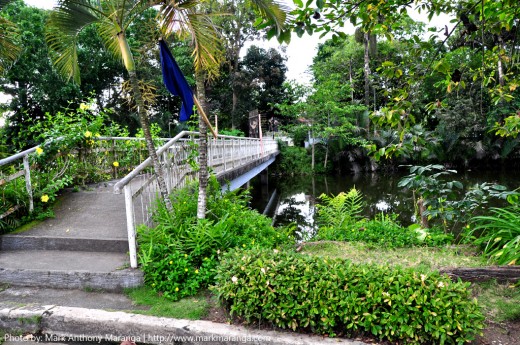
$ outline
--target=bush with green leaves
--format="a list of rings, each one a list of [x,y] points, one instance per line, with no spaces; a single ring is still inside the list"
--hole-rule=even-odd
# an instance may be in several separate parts
[[[336,259],[332,260],[295,253],[260,249],[230,251],[224,256],[217,270],[216,284],[213,288],[219,299],[229,310],[231,314],[245,318],[249,322],[267,322],[281,328],[324,334],[331,336],[342,335],[350,337],[370,334],[381,340],[386,340],[393,343],[462,344],[472,340],[482,330],[484,318],[475,300],[471,299],[467,283],[453,282],[447,277],[434,272],[421,274],[412,270],[395,267],[356,265],[346,260]]]
[[[483,254],[488,257],[491,261],[500,264],[513,265],[520,264],[520,205],[517,198],[509,198],[510,206],[502,208],[491,208],[488,215],[477,216],[471,219],[471,225],[467,229],[467,239],[471,240],[483,250]]]
[[[518,194],[514,191],[508,191],[505,186],[488,183],[477,184],[464,191],[464,185],[459,181],[455,180],[447,181],[446,179],[451,175],[458,172],[455,170],[448,170],[443,165],[433,164],[423,166],[409,166],[410,174],[402,178],[398,183],[398,187],[410,190],[412,194],[416,218],[421,220],[425,228],[430,220],[439,219],[445,232],[450,232],[457,227],[466,224],[475,213],[487,205],[492,198],[505,200],[508,196]],[[425,209],[420,209],[421,202]]]
[[[383,213],[373,219],[366,219],[361,216],[364,205],[362,194],[356,188],[352,188],[347,194],[343,192],[333,197],[322,194],[320,198],[321,204],[317,205],[318,211],[317,222],[319,226],[315,239],[356,242],[363,242],[368,244],[390,248],[406,247],[423,245],[430,246],[437,246],[451,243],[453,239],[452,234],[444,234],[440,229],[421,229],[415,224],[408,227],[402,227],[397,220],[397,215],[387,215]]]
[[[245,248],[275,248],[294,242],[287,229],[271,227],[271,220],[248,207],[249,193],[237,191],[222,193],[218,182],[212,176],[208,190],[208,208],[207,219],[197,220],[197,185],[193,184],[175,192],[172,196],[173,212],[168,212],[163,205],[159,205],[154,215],[155,227],[139,227],[138,232],[140,265],[145,274],[145,282],[155,290],[174,300],[184,296],[193,295],[200,287],[204,287],[214,276],[211,270],[203,270],[204,266],[214,267],[218,261],[219,254],[236,247]],[[168,265],[174,255],[185,257],[188,266]],[[199,276],[190,276],[183,274],[186,267],[190,273],[199,270]],[[210,277],[200,282],[198,280],[201,273]]]

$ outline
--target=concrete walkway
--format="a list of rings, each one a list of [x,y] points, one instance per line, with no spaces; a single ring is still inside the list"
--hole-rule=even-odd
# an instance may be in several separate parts
[[[119,343],[124,339],[130,339],[142,344],[261,344],[283,345],[338,344],[361,345],[367,345],[358,341],[300,334],[291,332],[284,332],[269,330],[261,330],[232,325],[214,323],[207,321],[197,321],[163,318],[120,312],[112,312],[101,310],[55,306],[49,305],[30,308],[14,308],[0,304],[0,329],[8,329],[13,335],[7,335],[4,339],[11,344],[17,341],[23,341],[24,337],[15,335],[22,333],[34,333],[39,335],[33,339],[45,342],[74,343],[99,343],[103,341],[109,341]]]
[[[21,233],[0,236],[0,283],[25,286],[71,289],[101,289],[109,291],[118,291],[124,288],[142,285],[143,277],[140,271],[127,268],[129,264],[124,197],[113,193],[115,181],[95,185],[85,191],[75,192],[69,191],[60,197],[54,210],[55,218],[48,219]]]

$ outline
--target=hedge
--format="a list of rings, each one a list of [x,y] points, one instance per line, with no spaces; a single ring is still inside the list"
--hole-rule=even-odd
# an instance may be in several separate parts
[[[399,267],[356,265],[346,260],[336,259],[332,260],[300,254],[258,249],[231,251],[224,256],[217,270],[216,284],[213,288],[220,300],[232,315],[243,317],[249,322],[265,321],[283,328],[332,336],[341,335],[351,337],[370,333],[378,339],[408,343],[453,343],[462,344],[471,340],[482,330],[484,318],[475,300],[471,299],[467,283],[453,282],[446,276],[442,276],[438,273],[421,273]]]

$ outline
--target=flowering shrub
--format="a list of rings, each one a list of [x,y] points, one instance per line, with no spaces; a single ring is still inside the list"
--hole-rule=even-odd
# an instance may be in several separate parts
[[[353,336],[369,333],[381,340],[410,343],[453,343],[462,344],[473,339],[483,327],[483,317],[475,301],[470,299],[467,283],[453,282],[446,276],[442,276],[437,273],[420,274],[412,270],[393,267],[358,265],[339,259],[331,260],[299,254],[260,249],[232,251],[224,256],[218,268],[214,290],[223,304],[230,310],[231,314],[243,317],[248,321],[267,321],[279,327],[324,334]]]

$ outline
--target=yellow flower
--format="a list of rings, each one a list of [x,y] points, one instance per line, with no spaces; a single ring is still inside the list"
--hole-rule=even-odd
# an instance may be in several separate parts
[[[86,131],[84,135],[86,138],[91,138],[92,136],[92,132],[88,131]]]
[[[179,290],[178,286],[177,288],[176,286],[175,291],[178,292]]]
[[[101,137],[100,133],[96,133],[95,136],[96,137],[98,138]]]
[[[88,110],[90,107],[88,104],[82,103],[80,105],[80,109],[83,110]]]
[[[189,256],[186,254],[183,256],[186,258]]]
[[[188,272],[188,268],[185,268],[185,272]]]
[[[113,163],[114,168],[115,167],[119,167],[119,162],[115,161]]]
[[[169,264],[172,265],[173,263],[173,261],[170,261]]]
[[[41,201],[45,203],[49,201],[49,199],[50,199],[48,195],[45,194],[41,196]]]
[[[43,153],[43,149],[41,147],[37,147],[36,149],[36,153],[39,155],[41,155]]]
[[[198,268],[197,270],[196,268],[195,273],[198,274],[199,272]]]

